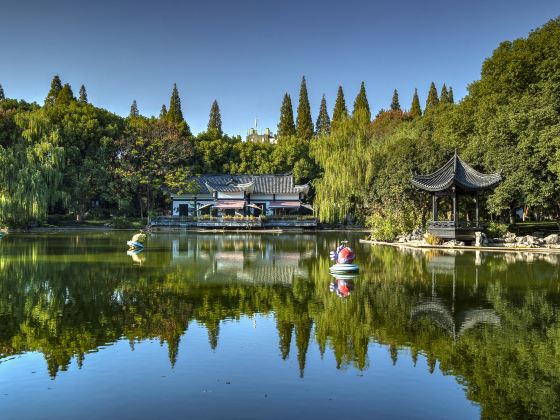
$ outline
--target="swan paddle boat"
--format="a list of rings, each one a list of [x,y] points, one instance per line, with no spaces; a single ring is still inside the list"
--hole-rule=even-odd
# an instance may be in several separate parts
[[[146,240],[147,236],[145,233],[141,232],[141,233],[136,234],[130,239],[132,240],[127,241],[127,245],[129,246],[129,250],[133,251],[134,250],[139,250],[144,249],[144,244]]]
[[[329,268],[329,272],[337,274],[350,273],[357,273],[359,270],[359,266],[353,263],[355,257],[355,253],[350,247],[348,241],[342,241],[335,251],[330,252],[330,259],[336,263]]]

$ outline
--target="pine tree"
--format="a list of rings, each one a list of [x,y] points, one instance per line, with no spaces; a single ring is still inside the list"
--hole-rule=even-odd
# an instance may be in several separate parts
[[[326,135],[330,134],[330,119],[328,114],[326,100],[324,94],[321,101],[320,109],[316,124],[316,135]]]
[[[55,75],[52,80],[51,82],[51,86],[47,96],[45,99],[45,105],[55,106],[56,102],[58,95],[62,89],[62,83],[60,78],[59,75]]]
[[[439,103],[445,103],[443,104],[449,103],[449,97],[447,88],[445,83],[444,83],[441,89],[439,101],[441,102]]]
[[[58,105],[69,105],[72,101],[76,101],[72,90],[70,85],[67,82],[62,88],[58,94],[55,102],[57,106]]]
[[[137,117],[140,115],[139,112],[136,100],[133,100],[132,104],[131,104],[129,116],[131,118]]]
[[[207,130],[208,132],[213,131],[217,133],[221,136],[222,134],[222,127],[221,114],[219,106],[217,100],[214,100],[213,104],[212,104],[210,112],[208,125]]]
[[[5,98],[5,96],[3,88],[1,84],[0,85],[0,100],[4,100]]]
[[[371,121],[371,114],[365,88],[365,83],[362,81],[360,89],[358,94],[354,102],[354,107],[352,116],[355,117],[358,110],[364,110],[367,121]]]
[[[454,104],[454,101],[453,90],[451,86],[449,88],[448,97],[449,103]]]
[[[278,126],[278,137],[283,137],[292,136],[296,134],[296,132],[293,115],[293,109],[290,95],[285,93],[282,104],[280,112],[280,118]]]
[[[420,105],[419,97],[418,96],[417,90],[415,87],[415,91],[414,93],[410,111],[410,115],[414,118],[418,117],[422,115],[422,111]]]
[[[345,99],[342,86],[339,86],[338,89],[337,96],[335,104],[333,111],[333,115],[331,125],[331,129],[335,129],[348,115],[348,111],[346,106]]]
[[[87,104],[88,102],[86,89],[84,85],[82,84],[80,88],[79,95],[79,99],[78,101],[83,104]]]
[[[178,90],[175,83],[174,85],[170,99],[170,103],[167,114],[166,119],[177,124],[182,122],[184,119],[181,107],[181,102]]]
[[[395,111],[397,110],[401,110],[400,104],[399,101],[398,93],[397,89],[395,89],[393,95],[390,109]]]
[[[166,117],[167,113],[167,109],[165,105],[166,104],[162,104],[162,105],[159,116],[160,119],[164,119]]]
[[[437,89],[434,82],[432,82],[430,86],[430,87],[425,107],[425,111],[427,111],[437,106],[439,102]]]
[[[302,140],[310,140],[313,136],[314,131],[313,127],[313,123],[311,117],[311,113],[306,84],[305,76],[303,75],[300,88],[299,101],[297,112],[296,127],[296,132],[298,137]]]

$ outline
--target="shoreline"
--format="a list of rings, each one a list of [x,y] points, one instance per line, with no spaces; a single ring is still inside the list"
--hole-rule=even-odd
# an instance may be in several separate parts
[[[528,252],[546,254],[560,254],[560,248],[549,248],[539,247],[535,248],[527,247],[497,247],[487,246],[479,247],[462,245],[464,246],[450,246],[422,244],[417,244],[399,243],[379,241],[360,239],[359,242],[374,245],[391,246],[397,248],[421,250],[439,250],[446,251],[453,250],[487,252],[501,252],[505,253],[512,252]]]

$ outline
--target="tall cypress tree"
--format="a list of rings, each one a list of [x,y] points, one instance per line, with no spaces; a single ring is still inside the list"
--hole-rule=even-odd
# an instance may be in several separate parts
[[[352,116],[355,117],[358,110],[363,110],[365,113],[366,118],[367,116],[367,121],[371,121],[371,114],[365,88],[365,83],[362,81],[360,89],[358,94],[354,102],[354,107]]]
[[[425,111],[427,111],[437,106],[439,102],[437,89],[434,82],[431,82],[431,83],[425,107]]]
[[[335,104],[333,111],[333,115],[331,125],[331,129],[335,129],[348,115],[348,111],[346,106],[344,94],[342,86],[339,86],[338,89],[337,96]]]
[[[80,88],[79,95],[79,99],[78,101],[83,104],[87,104],[88,102],[86,89],[84,85],[82,84]]]
[[[396,110],[401,110],[401,106],[400,106],[398,93],[397,89],[394,89],[394,91],[391,104],[391,110],[398,111]]]
[[[444,83],[441,89],[439,101],[441,102],[439,103],[445,103],[443,104],[449,103],[449,97],[447,88],[445,83]]]
[[[422,115],[422,112],[418,95],[416,87],[414,93],[410,111],[410,115],[414,118],[418,117]]]
[[[328,135],[330,132],[330,126],[331,124],[327,109],[326,99],[324,94],[321,101],[320,109],[316,124],[316,135]]]
[[[293,115],[293,109],[290,95],[285,93],[282,104],[280,112],[280,118],[278,126],[278,137],[283,137],[292,136],[296,134],[296,132]]]
[[[168,109],[167,116],[166,116],[168,120],[177,124],[185,120],[184,119],[181,107],[181,102],[178,90],[175,83],[174,83],[170,99],[170,104]]]
[[[0,100],[4,100],[5,98],[5,96],[3,88],[1,84],[0,85]]]
[[[311,113],[306,84],[305,76],[303,75],[300,88],[299,101],[297,113],[296,126],[296,132],[298,137],[302,140],[310,140],[313,136],[314,131],[313,127],[313,123],[311,117]]]
[[[140,115],[139,112],[136,100],[133,100],[132,104],[131,104],[129,116],[131,118],[137,117]]]
[[[62,88],[58,94],[55,102],[57,106],[58,105],[69,105],[72,101],[76,101],[72,90],[70,85],[67,82]]]
[[[454,104],[454,101],[453,90],[451,86],[449,88],[448,97],[449,103]]]
[[[56,102],[58,95],[62,89],[62,83],[60,78],[59,75],[55,75],[52,80],[51,82],[51,86],[46,98],[45,99],[45,105],[55,106]]]
[[[159,116],[160,119],[164,119],[166,117],[167,113],[167,109],[165,105],[166,104],[162,104],[162,105]]]
[[[221,137],[222,133],[222,127],[221,114],[219,106],[217,100],[214,100],[213,104],[212,104],[210,112],[208,125],[207,130],[208,132],[212,131],[218,133]]]

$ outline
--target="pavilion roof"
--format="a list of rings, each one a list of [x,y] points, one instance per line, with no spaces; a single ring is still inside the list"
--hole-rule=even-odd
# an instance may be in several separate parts
[[[485,174],[477,171],[461,159],[455,151],[455,155],[440,168],[431,174],[423,175],[413,174],[411,181],[413,185],[423,190],[431,192],[443,191],[455,185],[467,190],[475,191],[495,187],[502,179],[501,173]]]

